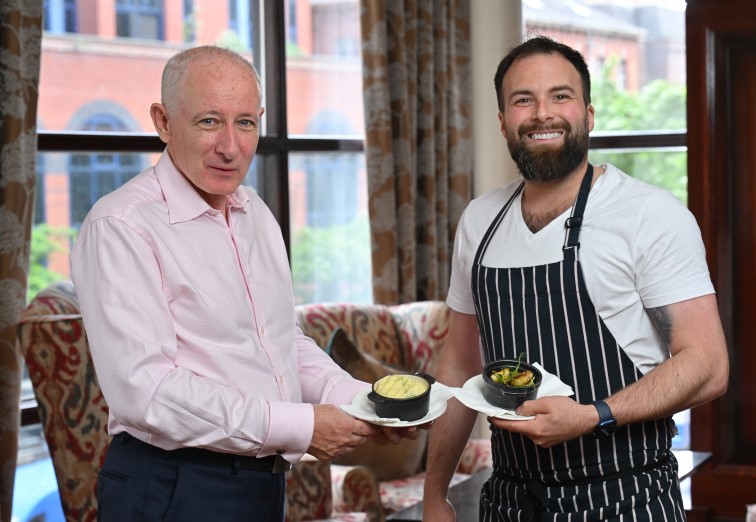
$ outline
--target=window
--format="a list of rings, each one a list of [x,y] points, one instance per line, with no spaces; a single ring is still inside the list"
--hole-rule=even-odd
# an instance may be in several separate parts
[[[75,0],[44,0],[44,6],[43,27],[45,31],[61,33],[73,33],[77,32],[76,14],[76,4]]]
[[[116,0],[116,26],[117,36],[135,38],[154,40],[163,40],[163,9],[161,0]]]
[[[243,48],[248,49],[252,47],[252,41],[254,41],[254,36],[251,25],[250,10],[250,0],[229,0],[229,31],[234,33]]]
[[[77,229],[95,202],[102,197],[128,181],[142,170],[142,161],[140,155],[131,153],[103,153],[91,154],[79,153],[71,155],[69,164],[70,210],[70,216],[71,225]],[[83,130],[109,132],[118,131],[122,132],[127,130],[125,125],[116,118],[107,114],[100,114],[90,118],[85,125]]]
[[[195,11],[194,0],[184,0],[183,3],[184,22],[183,33],[183,41],[189,43],[194,42],[197,36],[196,17],[197,15]]]

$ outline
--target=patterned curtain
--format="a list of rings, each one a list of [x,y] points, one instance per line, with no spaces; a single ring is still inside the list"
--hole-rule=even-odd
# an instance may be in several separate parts
[[[366,151],[372,248],[374,301],[381,304],[393,304],[424,300],[444,299],[448,290],[451,251],[457,222],[470,198],[472,174],[470,55],[470,0],[361,0],[364,105],[366,124]]]
[[[43,0],[0,0],[0,522],[11,521],[13,489],[18,443],[21,359],[16,340],[16,324],[25,305],[35,181],[36,115],[41,45]]]

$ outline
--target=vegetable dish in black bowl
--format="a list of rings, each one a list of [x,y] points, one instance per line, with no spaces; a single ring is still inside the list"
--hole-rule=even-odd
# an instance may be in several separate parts
[[[483,371],[483,378],[484,382],[483,395],[486,401],[492,405],[504,409],[513,411],[526,400],[535,399],[542,380],[542,373],[533,365],[517,359],[500,359],[486,365]]]

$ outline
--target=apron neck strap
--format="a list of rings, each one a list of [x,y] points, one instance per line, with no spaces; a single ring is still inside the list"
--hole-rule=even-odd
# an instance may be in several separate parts
[[[582,180],[578,194],[570,216],[565,222],[566,233],[565,234],[565,242],[563,247],[564,257],[565,260],[575,260],[577,257],[577,252],[580,246],[579,239],[585,209],[593,178],[593,167],[589,162],[586,171]]]

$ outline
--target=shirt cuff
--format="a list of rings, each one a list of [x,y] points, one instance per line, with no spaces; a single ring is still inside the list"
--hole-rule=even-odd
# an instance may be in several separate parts
[[[314,429],[314,413],[312,405],[303,403],[275,402],[270,401],[269,406],[269,428],[267,437],[257,454],[258,457],[280,454],[288,461],[294,463],[298,461],[310,446]]]

